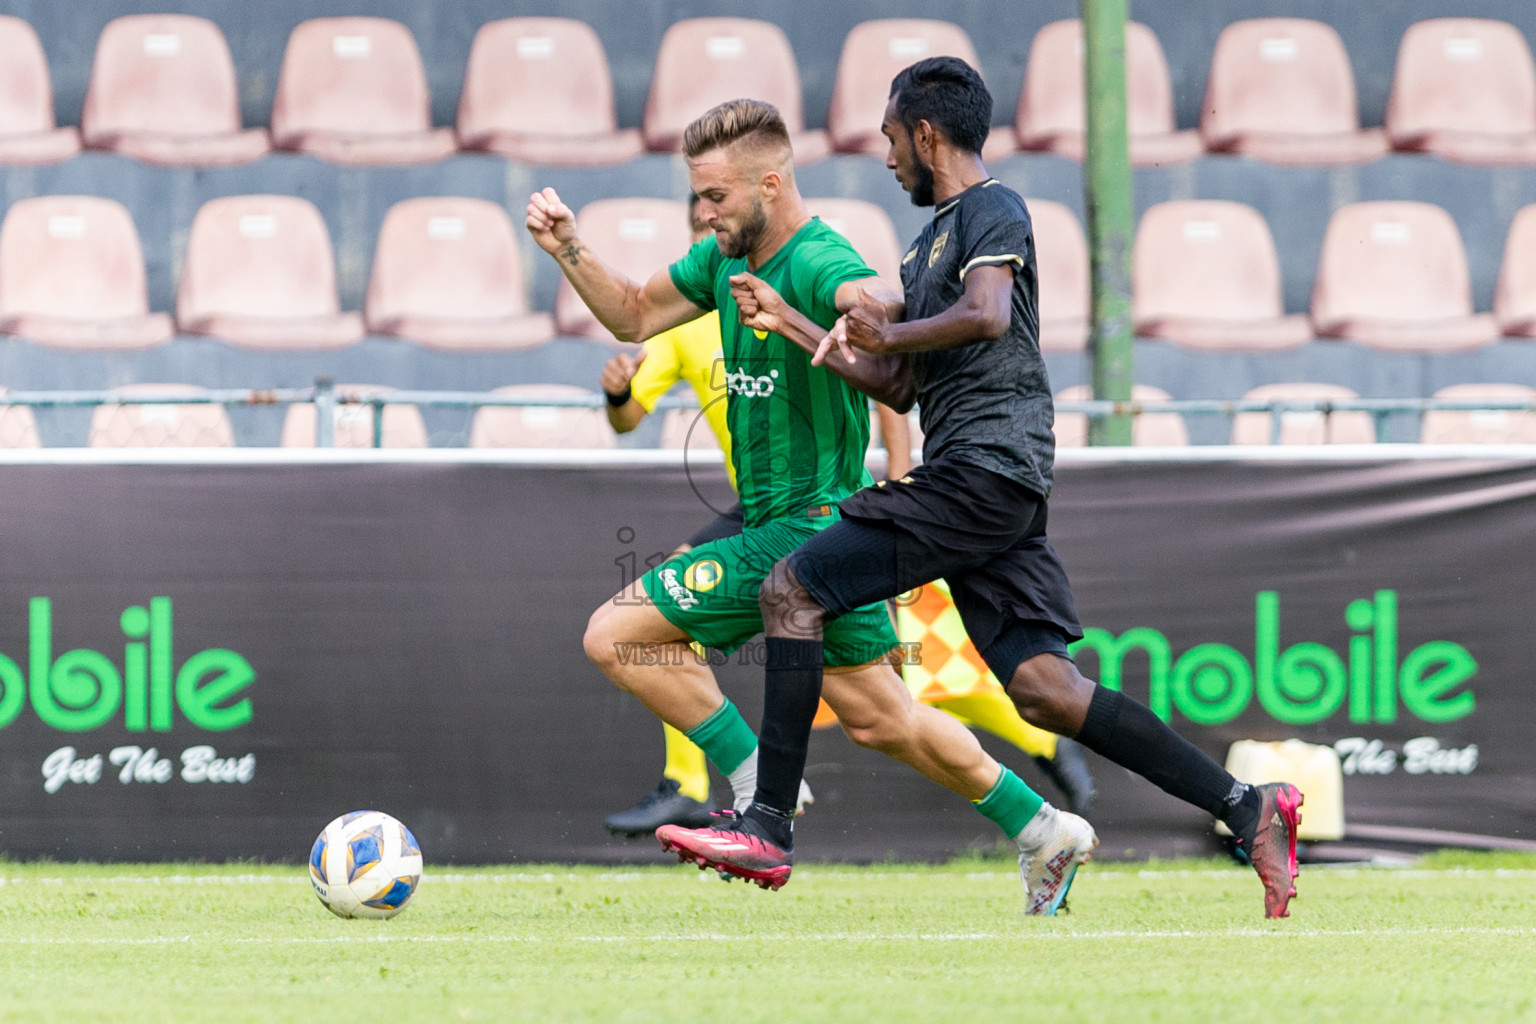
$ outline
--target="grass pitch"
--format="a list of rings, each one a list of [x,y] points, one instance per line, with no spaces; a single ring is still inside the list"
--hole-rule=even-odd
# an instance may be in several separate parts
[[[1413,869],[1305,869],[1291,920],[1266,922],[1255,877],[1215,862],[1091,866],[1079,875],[1068,916],[1026,920],[1018,877],[1007,862],[975,859],[946,866],[804,867],[775,895],[683,867],[618,871],[557,866],[429,872],[413,904],[393,921],[338,921],[317,903],[302,869],[282,867],[0,864],[0,1020],[37,1022],[562,1021],[966,1022],[1067,1019],[1085,1021],[1447,1021],[1536,1019],[1536,989],[1529,969],[1536,953],[1536,857],[1440,855]]]

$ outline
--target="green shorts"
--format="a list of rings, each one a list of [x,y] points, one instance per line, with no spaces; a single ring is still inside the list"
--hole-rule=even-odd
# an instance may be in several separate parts
[[[824,517],[777,521],[744,529],[739,534],[712,541],[658,565],[641,579],[648,595],[665,617],[702,646],[731,654],[764,629],[758,598],[761,585],[777,562],[839,517],[835,514]],[[825,665],[838,668],[865,664],[885,656],[899,644],[885,605],[875,603],[852,611],[824,626]]]

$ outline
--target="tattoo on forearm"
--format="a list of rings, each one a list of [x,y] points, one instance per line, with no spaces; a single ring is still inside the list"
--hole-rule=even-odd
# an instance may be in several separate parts
[[[579,245],[573,243],[559,255],[564,259],[573,267],[578,265],[581,248]]]

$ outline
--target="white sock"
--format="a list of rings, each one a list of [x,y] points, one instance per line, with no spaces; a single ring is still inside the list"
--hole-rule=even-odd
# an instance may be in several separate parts
[[[1053,837],[1057,827],[1057,810],[1050,804],[1045,802],[1036,814],[1014,839],[1021,851],[1037,850]]]
[[[751,805],[757,786],[758,749],[754,747],[752,753],[733,771],[727,776],[733,795],[733,808],[738,812],[743,812]]]

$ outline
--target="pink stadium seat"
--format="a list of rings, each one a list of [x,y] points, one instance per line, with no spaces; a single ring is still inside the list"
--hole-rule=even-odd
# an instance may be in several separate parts
[[[1521,30],[1505,22],[1475,18],[1439,18],[1414,23],[1401,40],[1385,118],[1386,129],[1395,149],[1433,152],[1452,160],[1476,163],[1536,163],[1536,64]]]
[[[108,404],[96,407],[93,413],[88,444],[94,448],[157,447],[234,447],[234,438],[228,415],[220,404],[144,404],[122,405]],[[145,396],[171,396],[194,395],[206,390],[196,386],[167,384],[138,384],[113,389],[118,393]]]
[[[228,46],[218,26],[202,17],[148,14],[120,17],[106,24],[99,39],[81,119],[83,143],[92,148],[113,150],[152,163],[199,166],[237,164],[255,160],[271,149],[265,128],[242,130],[236,75]]]
[[[9,392],[8,388],[0,387],[0,449],[37,448],[41,445],[33,411],[29,406],[3,404],[3,396]]]
[[[47,196],[20,200],[11,206],[0,228],[0,333],[17,335],[47,346],[78,349],[138,349],[160,344],[173,336],[169,315],[148,312],[145,269],[138,233],[126,208],[112,200],[86,196]]]
[[[545,164],[618,164],[639,154],[644,148],[638,129],[617,129],[611,78],[606,54],[594,30],[583,22],[565,18],[523,17],[493,21],[480,26],[472,45],[458,111],[458,133],[463,149],[492,151],[523,161]]]
[[[954,23],[929,19],[895,18],[866,21],[854,26],[845,39],[837,67],[827,124],[833,148],[840,152],[861,153],[884,157],[889,144],[880,128],[888,102],[892,80],[902,70],[916,61],[935,56],[956,56],[979,70],[980,66],[974,46],[964,29]]]
[[[901,248],[889,217],[881,207],[865,200],[830,198],[813,198],[805,200],[809,212],[848,240],[876,274],[899,291]]]
[[[289,196],[257,195],[212,199],[199,210],[191,227],[177,299],[177,322],[181,332],[215,336],[234,345],[263,349],[323,349],[351,345],[365,335],[360,314],[339,312],[334,258],[327,228],[318,210],[307,200]]]
[[[1132,442],[1134,446],[1180,447],[1189,445],[1188,431],[1182,416],[1177,413],[1145,413],[1136,416],[1132,423]],[[1053,428],[1057,447],[1083,447],[1087,445],[1089,419],[1085,414],[1057,412]],[[1172,396],[1160,389],[1139,384],[1132,387],[1132,401],[1141,402],[1167,401]],[[1092,400],[1093,396],[1091,385],[1077,385],[1064,389],[1056,395],[1056,401],[1061,402]]]
[[[336,385],[337,402],[333,411],[333,443],[336,448],[372,448],[375,406],[346,400],[350,398],[364,398],[390,389],[373,385]],[[382,448],[428,448],[428,435],[421,412],[415,404],[391,403],[382,407]],[[311,403],[294,403],[288,407],[281,437],[281,446],[311,448],[317,444],[317,408]]]
[[[1063,204],[1043,199],[1027,199],[1036,248],[1040,314],[1040,348],[1046,351],[1080,351],[1087,345],[1090,319],[1090,269],[1088,248],[1083,229],[1074,213]]]
[[[590,203],[577,213],[577,235],[608,265],[623,273],[637,283],[643,283],[656,273],[664,270],[687,251],[691,243],[686,205],[680,201],[638,198],[600,200]],[[558,334],[612,342],[614,337],[596,319],[563,275],[557,289],[554,314]]]
[[[511,350],[539,345],[555,335],[550,314],[529,312],[524,273],[513,228],[505,210],[493,202],[470,198],[428,198],[405,200],[389,209],[380,231],[366,302],[367,321],[372,332],[407,338],[429,347],[453,350]]]
[[[643,119],[643,133],[648,149],[671,152],[680,151],[685,126],[712,107],[732,99],[748,97],[773,103],[779,110],[789,130],[797,163],[808,163],[826,156],[831,148],[825,131],[805,131],[800,79],[793,52],[783,30],[768,22],[742,18],[691,18],[673,23],[661,40]]]
[[[1280,443],[1284,445],[1350,444],[1374,443],[1376,439],[1374,420],[1370,413],[1355,411],[1335,412],[1326,415],[1320,411],[1281,412]],[[1341,386],[1317,383],[1285,383],[1257,387],[1242,396],[1254,401],[1319,400],[1353,399],[1359,397],[1354,391]],[[1238,445],[1266,445],[1272,442],[1272,416],[1268,413],[1239,413],[1234,419],[1231,443]]]
[[[1208,150],[1251,156],[1268,162],[1290,164],[1336,164],[1368,161],[1384,154],[1389,149],[1383,129],[1360,129],[1354,74],[1344,45],[1335,29],[1322,22],[1296,18],[1256,18],[1232,23],[1223,30],[1215,45],[1200,125]]]
[[[1529,338],[1536,337],[1536,204],[1530,204],[1518,211],[1512,222],[1505,245],[1502,264],[1494,297],[1494,313],[1504,334]]]
[[[697,409],[678,408],[667,410],[663,417],[659,445],[663,449],[678,449],[720,451],[719,442],[701,411]]]
[[[13,16],[0,16],[0,52],[6,56],[0,63],[0,165],[33,164],[56,162],[74,155],[80,148],[79,134],[75,129],[55,127],[51,80],[44,52],[36,32],[28,22]]]
[[[520,407],[482,407],[474,415],[469,443],[470,448],[615,448],[615,435],[601,409],[551,406],[524,406]],[[530,397],[570,397],[596,395],[592,391],[569,385],[544,384],[508,386],[496,389],[497,393]]]
[[[1421,427],[1420,443],[1433,444],[1536,444],[1536,413],[1510,410],[1474,410],[1470,411],[1431,411],[1424,415]],[[1489,399],[1522,401],[1536,404],[1536,389],[1525,385],[1497,383],[1473,383],[1446,387],[1436,392],[1433,397],[1448,400],[1472,400]]]
[[[1082,27],[1079,19],[1067,19],[1042,26],[1031,43],[1014,128],[1021,149],[1051,152],[1081,160],[1085,141],[1085,112]],[[1163,50],[1152,30],[1140,22],[1128,22],[1126,31],[1128,126],[1131,162],[1140,165],[1178,163],[1196,159],[1204,150],[1198,131],[1176,131],[1171,80]]]
[[[1312,319],[1318,336],[1352,339],[1377,348],[1427,351],[1476,347],[1496,338],[1499,329],[1492,315],[1473,313],[1469,272],[1461,237],[1450,215],[1440,207],[1421,202],[1366,202],[1347,205],[1334,212],[1326,233],[1311,301]]]
[[[1197,348],[1235,350],[1271,350],[1302,345],[1313,336],[1305,315],[1284,316],[1278,256],[1267,224],[1260,213],[1246,204],[1224,201],[1182,201],[1157,204],[1147,210],[1140,221],[1133,251],[1133,314],[1136,333]]]
[[[429,96],[422,59],[410,31],[399,22],[371,16],[309,19],[295,27],[288,40],[271,115],[272,135],[276,148],[306,152],[332,162],[356,164],[420,163],[441,159],[456,150],[453,130],[431,128]]]

